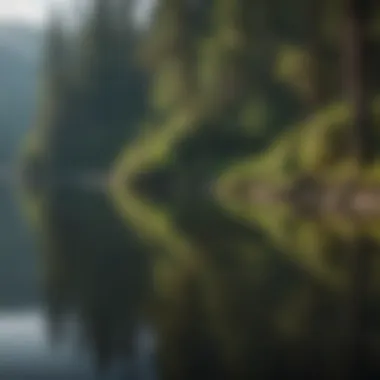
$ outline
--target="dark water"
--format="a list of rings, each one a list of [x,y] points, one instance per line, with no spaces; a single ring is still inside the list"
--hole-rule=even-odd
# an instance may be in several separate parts
[[[378,373],[379,341],[379,288],[377,270],[380,266],[375,221],[364,229],[371,245],[358,246],[358,224],[353,221],[325,221],[300,218],[275,206],[257,210],[250,223],[244,223],[227,212],[212,195],[183,190],[177,200],[173,194],[169,203],[161,198],[162,209],[172,222],[160,239],[154,233],[163,229],[148,212],[141,221],[126,218],[102,186],[83,186],[81,181],[77,186],[60,184],[46,192],[44,201],[36,207],[40,217],[31,221],[30,206],[39,204],[33,197],[25,201],[13,186],[1,187],[0,242],[0,378],[12,380],[25,379],[142,379],[248,378],[275,379],[286,375],[295,378],[370,378]],[[371,253],[371,259],[363,302],[354,300],[355,282],[352,271],[352,256],[358,252]],[[367,313],[356,321],[349,317],[359,310]]]
[[[83,380],[98,379],[154,379],[151,350],[151,335],[145,325],[136,326],[135,337],[135,349],[132,354],[121,358],[113,357],[108,368],[100,374],[96,369],[94,355],[89,344],[82,344],[79,338],[80,324],[75,316],[76,312],[75,307],[62,328],[62,337],[57,341],[52,340],[49,306],[46,295],[47,284],[44,280],[44,233],[37,233],[28,219],[18,196],[17,190],[4,180],[0,190],[1,215],[0,220],[0,240],[1,244],[0,267],[0,378],[12,380],[31,379],[79,379]],[[92,245],[97,245],[95,237]]]

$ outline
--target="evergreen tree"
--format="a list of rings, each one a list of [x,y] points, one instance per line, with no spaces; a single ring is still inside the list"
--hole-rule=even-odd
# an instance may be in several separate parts
[[[141,41],[131,27],[127,14],[130,3],[94,0],[77,39],[71,48],[73,60],[67,63],[67,49],[60,26],[52,29],[50,82],[53,89],[48,99],[53,101],[44,141],[49,178],[60,177],[77,170],[107,170],[120,152],[114,172],[113,194],[119,212],[127,220],[127,230],[123,227],[107,201],[101,196],[55,186],[46,193],[44,228],[49,249],[47,282],[52,313],[56,318],[73,308],[80,315],[87,341],[93,343],[100,362],[106,362],[112,355],[129,352],[132,333],[147,303],[148,317],[158,331],[160,367],[162,378],[211,377],[241,379],[253,376],[276,378],[285,374],[306,378],[313,369],[311,357],[322,364],[329,350],[316,336],[319,328],[335,342],[334,327],[338,322],[336,304],[340,298],[332,293],[347,279],[340,262],[335,270],[325,270],[336,246],[347,249],[338,236],[328,236],[322,240],[319,225],[297,225],[297,219],[275,214],[272,220],[267,208],[248,208],[246,200],[240,200],[238,213],[272,233],[274,244],[268,256],[268,241],[258,240],[256,228],[250,229],[233,222],[221,212],[215,198],[208,192],[210,181],[232,161],[254,154],[253,164],[246,167],[248,187],[252,178],[297,191],[310,180],[327,179],[328,168],[357,157],[352,155],[352,133],[346,128],[350,120],[349,110],[334,103],[341,98],[339,48],[335,32],[323,27],[324,21],[332,20],[330,27],[340,27],[342,2],[293,0],[289,5],[279,0],[218,0],[198,2],[171,0],[159,1],[152,26]],[[232,168],[231,179],[226,186],[236,187],[244,170]],[[132,53],[142,43],[140,55],[147,76],[132,58]],[[296,258],[290,261],[279,253],[285,246]],[[293,328],[288,315],[296,315],[300,325]],[[297,365],[293,357],[304,354],[304,365]],[[222,198],[228,209],[236,199]],[[143,248],[137,237],[141,237],[149,243]],[[298,231],[290,237],[289,225]],[[286,357],[289,361],[277,362],[279,357]],[[378,52],[374,48],[373,57],[377,61]],[[311,350],[302,352],[307,343]]]
[[[49,60],[46,72],[49,84],[49,88],[45,95],[46,102],[50,102],[52,98],[58,98],[55,102],[57,108],[49,111],[54,122],[44,116],[42,122],[48,125],[49,132],[44,135],[45,145],[49,151],[49,159],[52,163],[52,171],[66,176],[71,172],[86,170],[101,172],[107,171],[119,150],[121,143],[135,134],[136,125],[141,113],[145,111],[144,98],[144,75],[134,56],[134,49],[138,41],[137,31],[131,26],[131,1],[115,2],[111,1],[95,2],[90,3],[79,31],[70,39],[66,38],[66,46],[61,49],[56,30],[50,33],[52,41],[49,55],[54,58]],[[47,103],[45,110],[49,108]]]
[[[183,19],[183,12],[189,14],[189,2],[160,1],[152,34],[148,36],[148,49],[144,53],[153,77],[152,102],[153,111],[148,120],[150,126],[132,146],[128,144],[115,172],[120,186],[116,186],[115,197],[126,220],[153,242],[165,241],[164,248],[174,256],[182,249],[202,264],[194,276],[204,285],[203,293],[209,288],[201,281],[208,276],[216,278],[214,290],[218,297],[220,314],[212,314],[201,307],[203,313],[210,318],[212,326],[223,325],[219,320],[227,321],[212,338],[223,342],[220,349],[209,349],[222,359],[221,372],[243,378],[261,368],[266,377],[276,376],[257,358],[262,347],[266,358],[275,358],[288,347],[292,353],[301,352],[306,340],[312,347],[309,359],[314,355],[322,362],[327,350],[313,336],[315,330],[310,320],[306,333],[288,339],[271,335],[274,326],[265,322],[278,306],[279,299],[261,299],[262,314],[247,309],[247,304],[235,308],[249,315],[242,332],[238,333],[238,315],[229,316],[232,300],[240,296],[243,279],[225,280],[231,272],[224,267],[222,257],[231,265],[231,257],[238,256],[239,249],[232,242],[223,240],[220,235],[231,233],[231,225],[224,230],[215,210],[207,208],[198,189],[204,189],[215,173],[231,161],[254,152],[254,163],[246,168],[247,184],[267,180],[284,187],[297,185],[310,176],[319,179],[329,166],[343,161],[352,154],[347,128],[349,113],[333,103],[342,97],[340,79],[340,45],[337,37],[343,9],[340,2],[293,1],[286,5],[280,1],[215,1],[197,6],[203,27]],[[285,295],[290,278],[300,276],[312,294],[323,294],[322,299],[304,308],[322,311],[324,302],[334,302],[315,277],[324,276],[325,262],[323,257],[310,262],[306,252],[312,251],[314,257],[323,254],[312,242],[313,247],[296,247],[302,257],[295,260],[312,267],[310,277],[289,263],[285,264],[283,281],[274,293]],[[186,369],[197,365],[196,359],[181,349],[182,335],[175,328],[162,332],[161,340],[170,342],[175,364],[182,369],[176,377],[186,376]],[[306,365],[295,370],[291,362],[279,364],[277,371],[302,376],[311,371],[310,360]],[[159,205],[149,201],[157,199],[157,182],[168,181],[170,177],[171,191]],[[265,227],[269,218],[265,210],[255,215]],[[198,316],[191,315],[187,325],[180,327],[184,335]],[[185,291],[172,301],[175,306],[189,296]],[[241,215],[249,212],[246,201],[241,199]],[[193,333],[193,338],[207,341],[206,333]],[[258,345],[253,348],[241,337],[245,334]],[[336,321],[336,309],[328,317],[332,326]],[[151,182],[138,180],[151,172]],[[257,355],[255,365],[251,365],[255,358],[248,357],[252,351]],[[213,223],[219,236],[212,239]],[[341,142],[331,134],[338,129]],[[313,239],[319,235],[319,229],[311,231]],[[256,322],[263,329],[259,333],[253,326]],[[295,239],[286,244],[296,246],[299,241]],[[236,286],[239,290],[231,295],[228,291]],[[271,264],[273,268],[280,259],[276,256]],[[327,239],[326,245],[337,243],[334,239]],[[331,280],[338,271],[326,274]],[[240,171],[236,169],[236,178],[242,180]],[[325,316],[316,316],[318,325]],[[323,24],[329,20],[332,31]],[[186,250],[189,246],[196,247],[194,252]],[[200,219],[210,221],[206,227]],[[165,228],[158,228],[160,220]]]
[[[115,2],[94,0],[89,5],[78,31],[73,35],[69,35],[58,18],[53,18],[47,38],[46,62],[42,104],[39,123],[35,128],[32,142],[36,142],[36,150],[30,144],[25,159],[26,166],[36,162],[40,165],[30,174],[33,180],[44,175],[39,187],[38,198],[30,192],[26,193],[28,204],[38,215],[37,222],[44,254],[44,283],[47,294],[48,306],[54,330],[58,334],[67,315],[73,312],[80,320],[85,344],[94,350],[100,366],[107,365],[115,356],[125,358],[132,352],[134,335],[144,312],[144,302],[149,290],[148,268],[145,255],[132,232],[125,231],[104,190],[107,185],[105,176],[121,145],[133,136],[145,109],[145,79],[135,60],[135,49],[139,36],[131,24],[130,1]],[[85,181],[94,172],[101,179],[101,188],[88,184],[83,188],[81,178]]]

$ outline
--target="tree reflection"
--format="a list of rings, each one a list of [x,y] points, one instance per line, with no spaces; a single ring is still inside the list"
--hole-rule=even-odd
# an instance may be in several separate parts
[[[73,311],[80,319],[85,343],[92,347],[102,368],[115,356],[127,357],[134,349],[134,332],[143,320],[153,327],[157,340],[158,373],[162,379],[220,378],[225,379],[335,377],[341,372],[347,332],[344,322],[348,292],[350,263],[347,253],[355,243],[358,231],[374,241],[372,249],[378,251],[377,230],[374,220],[359,221],[334,212],[314,213],[316,206],[301,215],[294,210],[295,203],[319,203],[324,183],[345,165],[349,149],[331,135],[334,131],[342,138],[350,115],[344,104],[324,107],[336,97],[336,57],[313,49],[315,40],[323,39],[324,50],[336,42],[315,28],[317,21],[336,16],[325,2],[311,28],[307,25],[315,3],[293,0],[295,15],[277,1],[268,6],[264,1],[242,0],[199,2],[161,0],[151,28],[139,53],[149,75],[144,75],[131,58],[139,39],[110,20],[120,14],[115,2],[95,1],[93,18],[87,23],[80,41],[89,41],[82,57],[79,43],[75,44],[72,63],[64,81],[53,69],[49,77],[55,89],[47,125],[28,146],[28,172],[34,181],[27,181],[23,200],[34,214],[44,246],[44,276],[50,315],[58,333],[64,316]],[[64,180],[80,167],[82,176],[89,170],[106,170],[106,191],[88,191]],[[226,182],[214,184],[215,178],[237,158],[255,153],[253,162],[228,172]],[[370,306],[376,316],[379,287],[375,270],[380,261],[374,256]],[[298,124],[312,107],[314,112],[305,123],[283,134],[286,125]],[[247,174],[255,176],[255,183],[234,193]],[[328,83],[319,88],[317,74],[322,67]],[[376,167],[368,169],[368,179],[376,178]],[[376,317],[368,328],[377,336]],[[377,357],[377,343],[371,341],[372,354]],[[324,97],[322,109],[314,110],[319,105],[320,91]],[[145,91],[147,76],[152,80],[150,91]],[[52,45],[62,44],[65,39],[57,38]],[[257,151],[272,142],[264,153]],[[129,58],[120,65],[124,52]]]

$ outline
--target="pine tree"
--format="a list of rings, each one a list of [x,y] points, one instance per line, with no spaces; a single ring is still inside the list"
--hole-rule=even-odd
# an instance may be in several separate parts
[[[105,174],[118,152],[120,144],[133,137],[145,107],[144,76],[135,59],[135,49],[139,36],[130,23],[130,1],[115,2],[93,0],[77,32],[69,36],[59,19],[55,17],[48,32],[48,39],[42,105],[39,124],[35,128],[35,138],[40,149],[25,158],[28,163],[36,157],[44,168],[44,183],[40,192],[41,203],[34,198],[28,198],[38,212],[38,225],[43,251],[44,279],[49,311],[55,332],[59,334],[62,321],[72,312],[80,319],[85,344],[94,350],[100,366],[105,367],[114,356],[125,357],[133,351],[133,341],[137,326],[143,313],[144,301],[149,289],[148,270],[144,253],[132,232],[125,231],[106,195],[92,186],[82,187],[78,180],[77,173],[84,179],[88,173]]]

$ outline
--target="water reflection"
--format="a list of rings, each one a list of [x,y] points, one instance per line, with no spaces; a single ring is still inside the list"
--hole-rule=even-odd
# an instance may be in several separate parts
[[[76,346],[72,331],[67,331],[65,338],[59,345],[52,349],[46,318],[42,310],[33,310],[5,311],[0,314],[0,336],[1,342],[0,353],[1,371],[5,373],[13,371],[24,375],[30,372],[42,373],[41,372],[59,373],[65,370],[81,373],[89,370],[89,363],[83,352],[78,355],[78,350]]]
[[[2,281],[0,304],[0,377],[12,380],[25,379],[65,379],[69,376],[74,379],[120,379],[128,376],[133,379],[152,379],[154,353],[148,343],[150,334],[145,324],[130,313],[125,318],[125,313],[133,302],[134,297],[139,297],[139,284],[147,282],[138,270],[139,264],[132,266],[135,276],[122,276],[128,272],[123,269],[125,265],[118,256],[125,245],[120,245],[120,236],[125,236],[124,229],[117,229],[112,208],[103,207],[108,204],[103,194],[93,190],[88,194],[83,194],[79,181],[79,191],[57,191],[51,198],[60,202],[37,203],[30,192],[27,198],[18,197],[20,188],[2,187],[0,201],[6,214],[7,223],[3,217],[1,240],[4,244],[1,259]],[[33,218],[35,229],[35,238],[31,237],[20,214],[19,205],[16,201],[22,199],[21,206],[33,201],[39,212],[38,218]],[[112,346],[107,368],[99,374],[95,365],[102,358],[100,353]],[[121,350],[122,339],[123,330],[130,335],[132,346],[128,354]],[[54,269],[54,260],[64,260],[66,270],[58,276]],[[93,263],[82,253],[85,248],[98,262]],[[55,250],[54,242],[62,242],[61,250]],[[109,227],[102,232],[102,223]],[[111,344],[102,338],[113,339]],[[110,286],[105,286],[103,275]],[[94,213],[82,210],[92,210],[96,205]],[[36,246],[40,252],[35,256]],[[121,276],[116,276],[118,268]],[[128,261],[134,256],[130,253]],[[107,334],[114,331],[113,336]]]
[[[360,234],[371,239],[372,260],[367,305],[369,316],[364,330],[368,362],[362,371],[363,377],[378,374],[377,360],[380,354],[378,259],[377,219],[360,220],[346,218],[302,217],[284,205],[261,205],[249,211],[249,218],[227,213],[212,193],[195,193],[193,188],[205,188],[195,170],[192,178],[187,170],[188,181],[194,186],[183,186],[180,197],[158,199],[173,229],[167,229],[168,244],[160,246],[146,234],[145,225],[151,222],[146,218],[140,232],[138,223],[125,224],[108,194],[98,187],[88,191],[82,180],[76,186],[74,181],[41,189],[44,202],[38,203],[32,192],[25,192],[24,204],[33,203],[38,206],[39,215],[36,233],[40,241],[46,306],[44,310],[0,316],[0,341],[5,343],[6,350],[0,348],[2,368],[16,378],[16,368],[31,374],[37,366],[44,375],[49,374],[76,373],[83,379],[98,375],[96,364],[103,378],[179,379],[208,378],[243,379],[255,376],[268,379],[286,375],[296,378],[338,376],[349,367],[346,350],[351,338],[348,321],[350,289],[350,256]],[[169,242],[184,241],[199,264],[191,267],[174,253],[179,246]],[[155,191],[153,177],[142,184],[141,194],[148,199]],[[74,313],[78,333],[70,339],[64,327]],[[55,350],[48,343],[52,337],[59,338]],[[172,187],[185,178],[171,178]]]
[[[333,215],[299,215],[285,202],[277,202],[278,187],[291,184],[296,190],[287,201],[312,203],[322,191],[316,183],[298,182],[290,174],[294,169],[302,175],[332,166],[354,152],[328,136],[336,129],[348,131],[349,110],[331,103],[342,95],[336,81],[340,67],[335,38],[319,35],[319,25],[328,19],[338,26],[340,7],[323,6],[317,18],[313,2],[297,2],[285,9],[279,2],[229,1],[161,1],[146,34],[134,28],[132,1],[95,1],[79,18],[77,31],[68,30],[60,18],[53,19],[46,37],[46,62],[38,121],[22,148],[22,186],[8,169],[0,169],[0,181],[7,178],[38,239],[38,255],[19,233],[21,224],[8,217],[1,219],[0,230],[6,243],[0,262],[0,302],[8,314],[0,317],[3,368],[17,378],[19,369],[35,377],[130,378],[174,380],[207,379],[347,378],[353,357],[362,378],[380,374],[377,363],[379,354],[379,226],[375,219],[365,221]],[[259,153],[269,145],[269,149],[254,165],[263,178],[276,177],[270,188],[258,180],[249,196],[260,200],[255,206],[245,200],[230,208],[231,199],[215,197],[213,180],[239,158]],[[355,260],[361,253],[370,254],[368,275],[359,292],[353,285]],[[0,194],[0,204],[9,212],[8,194]],[[309,112],[311,116],[302,130],[297,126]],[[362,309],[366,312],[365,325],[356,317]],[[355,201],[367,207],[369,194]],[[7,311],[20,305],[31,308],[26,311]],[[360,340],[361,355],[351,354]]]
[[[352,333],[348,327],[350,268],[349,257],[359,232],[373,241],[373,260],[369,299],[370,316],[365,332],[369,363],[362,371],[363,376],[378,373],[376,360],[379,355],[378,295],[376,219],[359,225],[356,220],[302,217],[285,205],[267,204],[249,210],[244,202],[234,217],[223,209],[229,203],[216,198],[207,182],[208,174],[198,170],[199,162],[176,160],[177,168],[160,168],[158,175],[146,175],[142,181],[134,181],[121,195],[122,204],[115,203],[103,186],[91,186],[84,175],[78,182],[72,178],[31,188],[25,187],[20,199],[27,210],[33,210],[32,217],[42,252],[43,280],[49,327],[55,338],[65,337],[64,328],[67,317],[75,313],[80,329],[79,339],[73,344],[87,348],[90,362],[105,376],[121,377],[133,372],[133,378],[185,379],[204,378],[241,379],[256,377],[267,379],[289,376],[301,379],[312,375],[316,378],[335,377],[349,368],[348,355],[344,349],[350,341]],[[148,326],[153,333],[141,332],[141,326]],[[250,218],[239,218],[242,210],[247,211]],[[158,185],[164,180],[171,192]],[[159,213],[164,219],[154,219]]]
[[[127,376],[134,379],[154,379],[153,366],[153,353],[146,341],[150,338],[149,331],[143,327],[136,333],[136,343],[139,348],[135,356],[126,361],[125,358],[112,360],[109,370],[101,376],[95,370],[89,353],[78,344],[78,331],[75,327],[75,323],[71,323],[65,330],[65,337],[57,344],[52,345],[46,313],[42,310],[21,310],[0,312],[0,364],[0,377],[10,379],[52,379],[71,378],[80,380],[103,379],[121,379]]]
[[[270,379],[282,376],[323,378],[337,376],[349,367],[345,350],[351,335],[346,319],[349,311],[349,252],[355,241],[357,222],[350,220],[334,221],[299,217],[289,207],[269,206],[256,208],[248,224],[227,214],[212,193],[196,193],[193,188],[205,189],[204,178],[196,170],[177,173],[170,181],[172,187],[186,179],[193,186],[183,186],[179,197],[158,199],[161,212],[169,222],[161,246],[148,232],[156,229],[149,217],[134,223],[125,223],[108,194],[100,190],[87,191],[82,182],[65,186],[61,184],[39,189],[43,196],[37,197],[29,192],[25,193],[24,203],[38,205],[38,232],[43,250],[44,280],[50,327],[57,338],[64,336],[62,328],[67,315],[76,314],[81,329],[80,340],[89,350],[101,373],[124,376],[128,371],[125,363],[134,362],[134,376],[140,378],[181,379],[206,378],[244,379],[251,377]],[[376,253],[373,257],[369,308],[371,316],[365,330],[370,361],[362,376],[377,373],[376,360],[380,353],[379,348],[377,258]],[[154,176],[140,185],[140,204],[149,210],[149,198],[156,193]],[[191,265],[177,253],[184,246],[188,255],[196,258],[197,265]],[[136,341],[136,332],[143,326],[150,326],[152,334],[146,330]],[[368,233],[372,240],[374,254],[378,249],[375,236]],[[372,221],[364,231],[374,231],[376,222]],[[125,210],[137,204],[127,203]]]
[[[303,248],[294,243],[302,239],[305,228],[329,242],[328,230],[313,230],[305,221],[284,233],[286,240],[275,239],[270,228],[246,227],[230,218],[210,198],[191,197],[190,189],[181,207],[170,213],[173,223],[192,245],[202,264],[194,268],[149,244],[149,238],[145,235],[145,246],[139,237],[138,229],[126,229],[105,195],[65,189],[50,194],[40,221],[45,223],[41,229],[46,252],[46,286],[51,321],[58,322],[70,311],[76,311],[84,332],[84,340],[97,356],[97,361],[101,368],[119,358],[126,362],[138,352],[134,332],[143,321],[149,321],[157,341],[156,375],[164,379],[176,378],[191,379],[197,377],[245,378],[253,375],[272,379],[284,373],[301,378],[312,370],[320,377],[335,369],[329,365],[339,359],[336,353],[342,342],[340,327],[344,313],[342,296],[318,277],[319,262],[310,258],[308,272],[297,260],[289,259],[289,254],[295,254]],[[305,256],[315,258],[341,251],[347,245],[321,244],[315,239],[304,244]],[[339,274],[327,261],[324,265],[332,276]],[[140,376],[146,376],[147,365],[141,365]]]

